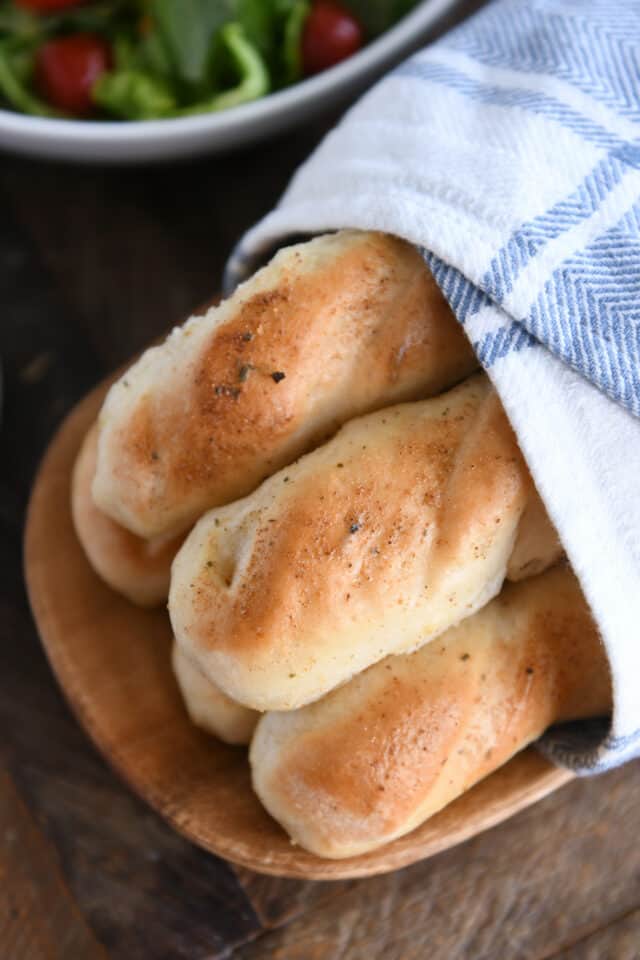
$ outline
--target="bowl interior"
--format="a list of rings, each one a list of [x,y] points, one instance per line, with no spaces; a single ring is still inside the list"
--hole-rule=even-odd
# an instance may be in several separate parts
[[[438,18],[455,7],[460,0],[425,0],[395,25],[357,54],[325,72],[253,102],[218,113],[143,122],[81,121],[34,117],[0,109],[0,149],[7,149],[44,157],[91,162],[142,162],[226,150],[263,138],[355,96],[376,76],[418,46]]]

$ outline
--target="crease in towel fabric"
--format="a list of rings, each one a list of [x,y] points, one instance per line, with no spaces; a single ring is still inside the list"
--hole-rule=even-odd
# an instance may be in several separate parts
[[[247,276],[274,248],[291,238],[346,226],[395,233],[418,245],[500,395],[537,484],[598,623],[609,658],[614,694],[613,721],[567,724],[546,734],[539,746],[552,759],[581,773],[599,772],[640,754],[640,133],[640,0],[497,0],[448,35],[402,64],[362,98],[296,174],[278,206],[243,238],[227,264],[226,290]]]

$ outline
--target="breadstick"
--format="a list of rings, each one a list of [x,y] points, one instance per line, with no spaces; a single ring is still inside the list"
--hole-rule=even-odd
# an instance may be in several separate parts
[[[408,243],[382,234],[345,231],[281,250],[270,264],[237,290],[230,299],[173,331],[163,345],[149,349],[111,388],[101,411],[98,459],[93,488],[95,503],[116,521],[144,539],[171,536],[187,529],[206,509],[244,497],[266,477],[327,438],[351,417],[397,402],[432,395],[458,382],[478,365],[472,350],[419,253]]]
[[[91,565],[99,576],[111,587],[140,606],[154,606],[166,601],[168,595],[171,563],[184,537],[146,541],[136,536],[115,522],[95,505],[91,492],[91,486],[95,470],[97,447],[97,424],[88,431],[74,466],[71,499],[73,520],[77,536]]]
[[[348,423],[332,440],[266,481],[252,496],[206,514],[189,535],[173,564],[169,608],[177,643],[228,696],[255,710],[289,710],[311,702],[386,655],[416,648],[485,605],[501,588],[524,510],[536,493],[499,399],[484,375],[477,375],[439,398],[389,408]],[[520,567],[536,558],[522,556]]]
[[[248,744],[261,714],[239,704],[228,697],[191,662],[174,642],[172,658],[174,670],[186,708],[194,724],[220,739],[231,744]],[[523,579],[527,574],[519,562],[519,557],[528,557],[528,568],[539,566],[543,569],[559,559],[562,549],[541,502],[535,498],[525,511],[519,526],[515,547],[508,566],[507,577],[514,580]],[[531,561],[531,541],[535,537],[539,550],[537,558]]]
[[[564,566],[523,582],[509,585],[489,605],[414,654],[388,657],[319,701],[295,712],[266,714],[257,725],[250,752],[254,787],[264,806],[298,844],[323,857],[340,858],[361,854],[407,833],[501,765],[554,723],[603,714],[610,709],[611,691],[606,655],[576,580]]]
[[[75,463],[72,481],[72,515],[77,535],[93,568],[106,583],[140,606],[154,606],[167,600],[171,563],[183,537],[159,544],[148,543],[117,524],[96,507],[91,496],[91,482],[94,473],[97,442],[97,430],[95,424],[87,434]],[[229,699],[194,666],[174,645],[172,660],[175,675],[189,714],[194,723],[226,742],[233,744],[248,744],[259,715]]]
[[[240,705],[223,694],[215,685],[205,678],[198,668],[186,657],[174,642],[172,654],[172,665],[186,708],[193,723],[222,740],[230,744],[243,745],[249,743],[260,714]]]

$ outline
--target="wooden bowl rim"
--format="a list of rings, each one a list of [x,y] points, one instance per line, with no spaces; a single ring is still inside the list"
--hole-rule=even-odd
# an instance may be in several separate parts
[[[258,854],[237,837],[210,834],[173,807],[155,785],[131,768],[126,755],[113,750],[106,730],[91,709],[91,692],[86,689],[71,665],[64,643],[51,627],[52,598],[47,588],[47,563],[38,554],[48,517],[47,490],[52,472],[63,470],[69,482],[75,456],[88,426],[92,421],[113,377],[93,388],[67,415],[53,437],[40,464],[32,490],[27,515],[24,544],[25,579],[32,611],[47,658],[72,712],[103,756],[134,793],[161,815],[176,831],[200,847],[241,866],[269,875],[318,880],[359,878],[385,873],[437,854],[498,824],[534,803],[573,779],[571,771],[553,766],[532,747],[526,750],[411,833],[367,854],[340,860],[325,860],[290,844],[278,851]],[[216,748],[226,751],[236,749],[217,743]]]

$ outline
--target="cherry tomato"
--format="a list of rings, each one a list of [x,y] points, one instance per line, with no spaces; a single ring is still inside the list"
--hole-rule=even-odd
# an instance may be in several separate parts
[[[46,13],[61,10],[69,7],[78,6],[81,0],[14,0],[15,4],[20,7],[36,12]]]
[[[357,19],[339,3],[332,0],[318,0],[312,6],[304,26],[302,36],[302,61],[305,74],[314,74],[333,66],[358,51],[363,46],[363,30]]]
[[[96,35],[85,33],[79,33],[50,40],[41,46],[36,55],[35,81],[39,92],[51,105],[66,112],[82,116],[91,113],[94,106],[91,94],[92,89],[99,76],[111,66],[112,60],[110,47],[103,39]]]

